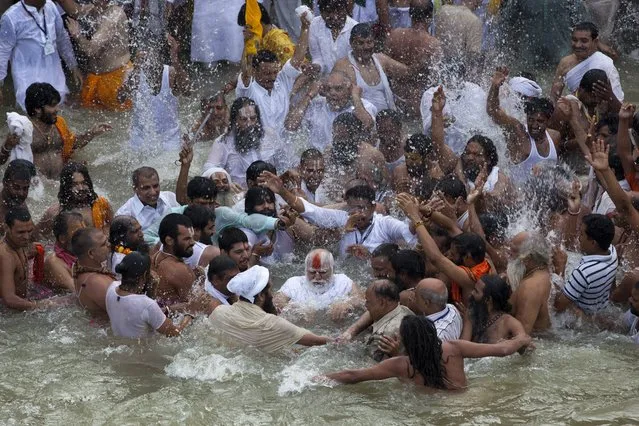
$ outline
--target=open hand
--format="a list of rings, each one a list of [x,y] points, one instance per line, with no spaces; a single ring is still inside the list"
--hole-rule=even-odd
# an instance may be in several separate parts
[[[436,112],[442,112],[446,104],[446,96],[443,89],[443,86],[440,85],[434,93],[433,96],[431,108],[431,111]]]
[[[252,249],[252,253],[254,253],[261,257],[266,257],[270,256],[273,252],[274,247],[272,242],[268,241],[260,241],[254,245]]]
[[[621,108],[619,112],[619,119],[622,120],[632,120],[634,116],[636,110],[636,106],[634,104],[628,103],[624,103]]]
[[[378,347],[381,351],[385,353],[390,357],[396,356],[400,354],[400,341],[398,335],[390,336],[382,335],[378,341]]]
[[[414,197],[406,193],[400,193],[396,198],[399,206],[408,218],[414,222],[420,221],[421,217],[419,210],[419,207]]]
[[[276,175],[272,173],[267,171],[263,171],[257,180],[259,185],[267,188],[274,192],[274,193],[279,194],[283,191],[284,187],[283,181]]]
[[[602,140],[596,140],[592,142],[590,153],[585,156],[587,162],[596,170],[602,171],[606,171],[609,167],[609,146]]]

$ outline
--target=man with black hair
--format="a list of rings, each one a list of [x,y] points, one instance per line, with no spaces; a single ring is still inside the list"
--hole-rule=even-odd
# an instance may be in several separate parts
[[[400,292],[414,288],[426,275],[425,270],[425,262],[422,254],[415,250],[403,249],[394,254],[390,259],[394,275],[394,281]]]
[[[72,253],[72,238],[75,232],[80,229],[86,227],[83,216],[79,213],[71,211],[65,211],[58,214],[53,222],[53,232],[55,239],[54,252],[49,254],[45,259],[44,268],[44,284],[50,287],[54,290],[62,290],[74,292],[74,285],[72,271],[73,264],[77,261],[77,257]]]
[[[237,263],[231,258],[223,253],[211,260],[208,266],[207,276],[207,280],[205,284],[205,288],[208,293],[222,305],[230,305],[237,301],[237,296],[230,292],[227,287],[230,280],[240,273]]]
[[[580,313],[591,315],[598,313],[608,306],[611,288],[615,281],[618,265],[617,251],[612,243],[615,232],[614,224],[608,217],[598,214],[590,214],[583,217],[580,238],[580,250],[585,254],[582,258],[579,265],[573,271],[555,300],[555,308],[557,312],[562,312],[570,308]]]
[[[246,234],[240,229],[233,227],[224,228],[219,234],[218,239],[218,246],[220,249],[222,254],[229,256],[234,261],[235,261],[240,272],[247,270],[248,268],[256,263],[251,255],[251,249]]]
[[[230,109],[230,121],[229,130],[215,141],[212,146],[207,159],[203,167],[203,172],[213,167],[219,167],[225,169],[230,175],[233,181],[245,188],[246,170],[254,161],[261,160],[271,163],[281,170],[286,170],[293,165],[290,159],[291,149],[280,140],[277,130],[267,127],[262,120],[260,108],[255,101],[246,97],[238,97],[233,103]]]
[[[563,90],[566,84],[571,94],[576,93],[582,79],[589,70],[599,69],[604,71],[610,81],[610,88],[616,98],[620,101],[624,101],[624,94],[620,82],[619,74],[612,59],[601,51],[604,46],[599,39],[599,30],[592,22],[581,22],[573,27],[571,40],[572,53],[561,59],[556,70],[551,92],[551,98],[555,101],[561,97]]]
[[[215,233],[215,223],[216,219],[215,212],[200,205],[194,204],[185,208],[183,214],[190,219],[193,225],[195,243],[193,247],[193,254],[183,261],[193,269],[200,267],[205,268],[210,262],[213,259],[219,255],[220,251],[218,247],[212,245],[212,237]]]
[[[350,47],[349,43],[350,33],[352,29],[358,22],[348,16],[348,6],[349,2],[346,0],[319,0],[318,4],[320,15],[313,18],[310,25],[309,32],[309,48],[313,63],[320,65],[322,74],[326,75],[332,70],[338,60],[347,56]]]
[[[512,308],[509,302],[512,292],[509,284],[497,275],[486,275],[477,281],[469,300],[469,311],[464,317],[464,325],[461,339],[479,343],[495,344],[502,340],[516,339],[527,334],[523,326],[515,317],[510,314]]]
[[[392,257],[399,251],[399,246],[394,243],[385,243],[378,246],[371,254],[371,259],[370,261],[373,277],[377,279],[387,279],[394,280],[395,274],[393,266],[391,262]]]
[[[409,245],[414,245],[416,241],[415,237],[411,232],[408,225],[401,221],[392,217],[379,214],[375,212],[375,191],[369,186],[362,185],[353,187],[346,191],[344,198],[347,204],[346,211],[330,209],[319,207],[297,197],[285,188],[280,178],[268,172],[264,172],[261,177],[265,185],[275,193],[280,194],[289,206],[301,214],[303,218],[320,228],[344,228],[344,233],[340,241],[340,255],[343,257],[349,254],[361,259],[370,257],[370,253],[381,244],[392,242],[403,242]]]
[[[107,260],[107,266],[111,273],[116,274],[115,269],[117,265],[121,262],[126,255],[134,251],[146,252],[150,250],[144,239],[144,235],[141,227],[138,221],[133,216],[122,215],[114,218],[110,226],[108,240],[111,248],[109,256]]]
[[[445,166],[433,144],[432,138],[420,133],[415,133],[409,137],[403,145],[404,159],[404,163],[395,168],[392,178],[393,179],[395,191],[400,192],[408,192],[428,198],[427,192],[432,191],[435,181],[431,176],[436,176],[444,170],[450,172],[451,168],[450,169]]]
[[[557,147],[561,141],[561,136],[558,131],[546,128],[554,111],[551,101],[544,98],[532,98],[525,103],[526,125],[522,124],[515,118],[510,116],[500,108],[499,97],[499,90],[507,78],[509,71],[507,67],[498,67],[493,76],[487,99],[487,112],[494,122],[503,128],[506,133],[507,149],[510,159],[514,165],[511,171],[510,175],[515,183],[520,185],[526,182],[530,176],[534,166],[542,161],[557,162]]]
[[[468,204],[466,203],[467,197],[466,187],[460,179],[454,175],[447,175],[438,182],[435,188],[435,192],[438,196],[445,204],[446,207],[452,211],[457,219],[456,223],[460,230],[464,230],[469,218]]]
[[[22,207],[27,208],[26,203],[32,179],[36,176],[36,169],[32,162],[22,159],[18,159],[10,162],[4,172],[2,183],[4,183],[0,192],[0,214],[3,220],[8,210],[18,207]]]
[[[404,145],[404,134],[402,126],[402,117],[400,113],[391,109],[385,109],[378,112],[376,119],[377,136],[379,140],[378,149],[385,158],[387,170],[391,176],[396,168],[405,164]]]
[[[246,97],[254,100],[261,112],[262,126],[275,130],[279,134],[283,129],[286,116],[288,112],[290,95],[296,80],[307,68],[302,66],[308,49],[308,21],[302,16],[302,30],[299,42],[291,59],[281,66],[276,53],[263,47],[256,54],[249,57],[246,55],[246,44],[244,56],[248,57],[242,62],[242,68],[237,80],[236,93],[237,98]]]

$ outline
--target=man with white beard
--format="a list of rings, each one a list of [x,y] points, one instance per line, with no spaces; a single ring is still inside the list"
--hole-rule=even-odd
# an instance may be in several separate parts
[[[238,185],[233,183],[229,174],[226,170],[219,167],[212,167],[202,173],[202,177],[208,178],[214,182],[217,192],[216,200],[219,206],[232,207],[239,201],[236,191],[238,191],[242,188]]]
[[[311,307],[319,310],[328,308],[328,312],[333,320],[340,320],[355,307],[363,304],[363,290],[345,274],[334,274],[334,256],[326,249],[315,249],[307,254],[305,261],[306,271],[305,276],[297,276],[288,279],[275,296],[275,303],[278,308],[282,308],[289,303],[293,303]]]
[[[520,232],[511,241],[511,249],[512,257],[507,266],[507,274],[509,283],[513,290],[511,301],[513,308],[513,314],[522,324],[528,335],[533,331],[537,332],[545,330],[551,326],[548,302],[551,289],[551,249],[545,238],[536,233]]]

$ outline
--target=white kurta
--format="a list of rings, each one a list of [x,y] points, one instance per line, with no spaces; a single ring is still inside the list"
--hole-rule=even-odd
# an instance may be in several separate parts
[[[69,91],[66,84],[61,62],[61,56],[70,69],[76,68],[77,64],[69,38],[55,4],[48,0],[39,12],[35,7],[19,2],[10,7],[2,16],[0,20],[0,81],[6,79],[8,62],[11,61],[11,70],[17,103],[24,109],[26,89],[34,82],[48,82],[60,92],[62,100]],[[45,19],[47,35],[54,50],[51,54],[45,54]]]
[[[287,296],[290,300],[290,302],[313,306],[319,309],[325,308],[338,301],[347,297],[351,293],[353,286],[353,282],[349,277],[344,274],[334,274],[329,282],[321,286],[308,282],[306,276],[298,276],[289,278],[280,289],[280,292]]]
[[[345,25],[336,40],[334,40],[330,29],[327,28],[322,16],[316,16],[312,21],[309,28],[309,49],[313,63],[320,64],[322,74],[328,74],[333,68],[336,62],[340,59],[346,57],[350,49],[349,39],[351,30],[358,22],[347,16]]]
[[[155,208],[142,204],[142,203],[136,194],[128,200],[124,205],[117,210],[116,216],[125,215],[134,217],[139,223],[143,231],[147,230],[155,221],[162,218],[172,212],[172,208],[180,206],[174,193],[169,191],[161,191]]]
[[[209,63],[221,60],[227,60],[233,62],[240,62],[244,45],[242,29],[237,23],[237,19],[241,6],[245,3],[244,0],[195,0],[192,25],[191,56],[191,61]]]

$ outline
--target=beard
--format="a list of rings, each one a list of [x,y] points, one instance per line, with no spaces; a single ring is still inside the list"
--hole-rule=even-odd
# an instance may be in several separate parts
[[[231,207],[235,204],[234,199],[234,194],[230,191],[227,191],[223,192],[218,192],[216,199],[216,200],[220,206]]]
[[[89,205],[93,199],[93,192],[88,189],[84,190],[75,191],[71,192],[71,196],[68,203],[69,205],[79,207],[83,207]]]
[[[464,174],[468,180],[474,182],[479,174],[481,170],[479,165],[472,163],[464,163],[462,160]]]
[[[277,311],[274,305],[273,300],[273,296],[267,296],[267,297],[264,302],[262,308],[265,312],[270,314],[277,315]]]
[[[175,256],[181,258],[187,258],[193,255],[193,246],[185,247],[176,246],[175,252]]]
[[[526,267],[524,263],[521,259],[516,259],[509,262],[507,266],[507,275],[508,281],[514,291],[517,289],[526,272]]]
[[[235,129],[235,146],[237,150],[241,153],[246,153],[252,150],[259,148],[262,134],[262,130],[260,126],[254,126],[243,130]]]
[[[40,116],[40,121],[48,125],[53,125],[56,123],[57,119],[57,113],[48,113],[42,112]]]
[[[137,251],[143,253],[149,253],[150,247],[144,240],[140,240],[142,241],[131,243],[133,244],[128,244],[128,248],[133,249],[131,250]]]
[[[481,339],[482,339],[485,331],[484,327],[488,320],[489,315],[488,311],[488,307],[485,299],[479,300],[481,301],[476,301],[472,295],[469,301],[469,305],[472,327],[472,341],[478,343],[482,343]]]

